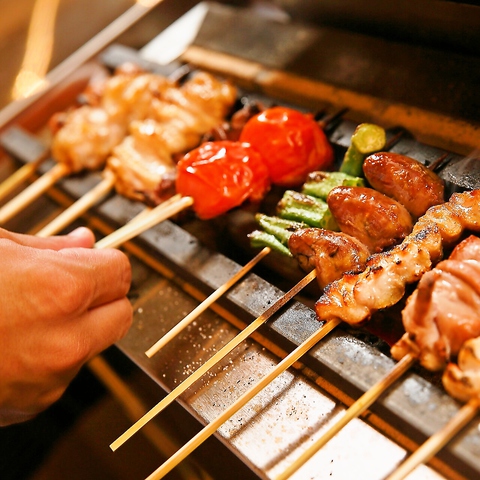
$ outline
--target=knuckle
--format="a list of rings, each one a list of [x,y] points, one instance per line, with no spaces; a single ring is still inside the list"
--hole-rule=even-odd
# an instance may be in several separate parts
[[[80,277],[76,276],[65,271],[63,272],[57,272],[55,280],[51,286],[51,299],[58,314],[67,317],[78,314],[81,311],[86,310],[91,301],[92,295],[92,290],[89,284]]]

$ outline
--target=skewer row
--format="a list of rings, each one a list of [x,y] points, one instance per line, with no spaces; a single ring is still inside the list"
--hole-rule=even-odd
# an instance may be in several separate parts
[[[96,246],[98,248],[105,248],[110,246],[114,246],[121,242],[125,241],[124,238],[132,238],[141,232],[159,222],[158,217],[147,215],[142,221],[135,222],[136,224],[135,230],[130,228],[122,230],[121,229],[109,238],[99,242]],[[215,425],[219,425],[229,417],[228,413],[231,410],[227,410],[219,419],[212,423],[203,435],[198,438],[193,439],[192,442],[185,446],[185,450],[182,449],[182,453],[179,452],[178,456],[172,457],[172,461],[163,469],[159,469],[159,471],[155,472],[151,478],[160,478],[171,468],[183,458],[190,452],[204,440],[200,440],[200,438],[205,439],[207,436],[212,434],[215,429],[216,431]],[[168,205],[163,205],[159,210],[163,211],[164,217],[160,218],[167,218],[175,212],[180,211],[192,205],[193,199],[189,197],[183,197],[180,202],[170,208]],[[287,357],[286,361],[281,363],[282,367],[280,368],[287,368],[293,364],[296,360],[314,345],[313,339],[309,339],[307,342],[293,352],[291,357]],[[246,396],[239,400],[239,404],[235,403],[235,408],[240,408],[270,381],[271,379],[276,377],[276,375],[272,377],[273,373],[265,378],[265,383],[262,382],[252,390],[251,396]],[[339,322],[328,322],[321,334],[315,336],[315,343],[325,334],[336,326]],[[234,283],[232,283],[220,290],[221,293],[216,293],[216,295],[212,301],[212,303]],[[153,347],[149,354],[153,355],[165,343]],[[366,408],[379,396],[375,394],[371,398],[370,403],[366,404],[361,408]],[[405,363],[407,369],[411,364],[413,359],[407,359]],[[311,278],[310,276],[304,277],[307,284],[314,278],[313,274]],[[265,255],[269,253],[269,249],[265,249],[262,254],[259,260]],[[270,312],[262,318],[262,322],[269,318]],[[106,181],[110,186],[112,184],[112,180],[107,178]],[[88,209],[90,204],[87,201],[86,206],[81,208]],[[246,332],[245,337],[240,337],[240,341],[251,333]],[[107,189],[102,190],[102,194],[105,194],[109,187],[105,188]],[[59,178],[66,172],[58,173]],[[48,235],[48,233],[43,232],[42,235]],[[287,295],[286,300],[292,298]],[[303,288],[303,283],[298,287]],[[245,272],[241,272],[243,276],[249,268]],[[115,449],[113,443],[111,448]],[[156,215],[159,211],[154,211]],[[292,360],[292,364],[288,362]],[[298,290],[294,291],[298,293]],[[239,278],[238,276],[235,281]],[[204,307],[207,308],[208,305]],[[175,335],[175,332],[172,337]]]

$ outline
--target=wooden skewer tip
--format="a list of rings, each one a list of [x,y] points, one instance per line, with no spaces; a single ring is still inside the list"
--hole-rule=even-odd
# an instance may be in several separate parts
[[[261,260],[270,253],[271,249],[266,247],[228,280],[201,303],[189,314],[152,346],[145,353],[147,357],[151,358],[163,348],[164,346],[189,325],[202,313],[216,301],[229,289],[245,275]]]

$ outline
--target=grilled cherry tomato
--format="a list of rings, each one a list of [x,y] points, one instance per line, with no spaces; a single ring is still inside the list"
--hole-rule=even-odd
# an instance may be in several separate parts
[[[207,142],[185,155],[178,164],[176,187],[177,192],[185,196],[191,196],[194,200],[193,208],[199,217],[203,219],[212,218],[240,205],[247,200],[257,202],[261,200],[270,188],[270,182],[268,170],[260,154],[249,145],[238,142],[228,141],[219,141],[215,142]]]
[[[249,143],[261,154],[268,167],[272,183],[284,187],[290,187],[298,185],[304,182],[308,173],[315,170],[327,170],[331,168],[334,158],[333,150],[324,132],[310,115],[285,107],[272,107],[262,112],[249,120],[244,127],[240,137],[240,141]]]

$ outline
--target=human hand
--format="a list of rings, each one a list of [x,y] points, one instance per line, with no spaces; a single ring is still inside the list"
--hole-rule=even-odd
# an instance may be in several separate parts
[[[81,227],[69,235],[45,238],[16,234],[0,229],[0,425],[6,425],[30,419],[60,398],[66,388],[83,364],[124,336],[132,323],[132,307],[126,296],[130,288],[131,268],[127,257],[117,249],[92,249],[94,242],[93,232]]]

